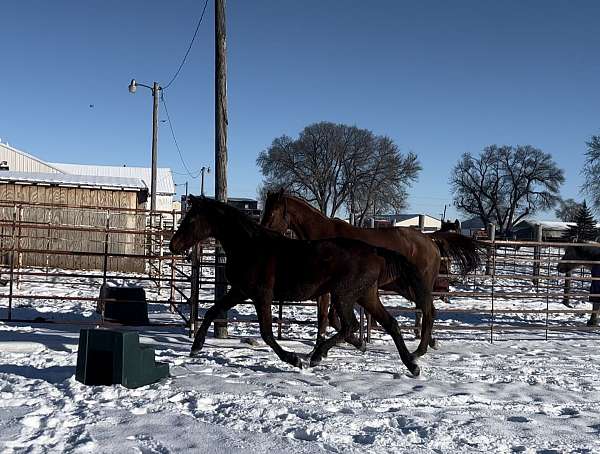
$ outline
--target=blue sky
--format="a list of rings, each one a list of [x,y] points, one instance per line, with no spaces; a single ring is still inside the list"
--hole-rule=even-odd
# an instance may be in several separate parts
[[[254,196],[262,178],[255,164],[256,155],[281,134],[296,135],[305,125],[323,120],[353,124],[393,138],[402,150],[416,152],[424,168],[411,191],[409,211],[438,215],[451,200],[447,183],[450,170],[464,151],[476,153],[489,144],[530,144],[550,153],[567,174],[562,196],[577,198],[586,139],[600,132],[599,104],[600,60],[600,36],[597,32],[600,1],[530,1],[301,1],[231,0],[227,1],[229,126],[229,196]],[[166,84],[177,68],[191,38],[204,1],[73,1],[8,0],[1,2],[2,95],[0,105],[0,137],[12,145],[50,161],[150,166],[151,96],[146,89],[132,95],[126,90],[130,79]],[[192,169],[212,164],[214,153],[214,13],[212,0],[183,72],[166,93],[169,110],[186,161]],[[184,173],[166,122],[160,125],[159,164]],[[176,173],[177,183],[189,181],[192,192],[198,192],[199,181]],[[207,182],[210,194],[214,183],[211,175]]]

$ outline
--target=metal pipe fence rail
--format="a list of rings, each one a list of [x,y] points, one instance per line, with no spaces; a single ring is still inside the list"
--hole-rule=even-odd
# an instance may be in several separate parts
[[[168,305],[173,313],[178,313],[181,321],[172,319],[168,322],[151,321],[151,325],[161,326],[176,325],[189,326],[189,319],[179,307],[189,306],[190,280],[186,275],[171,275],[165,272],[169,264],[185,263],[184,258],[165,254],[165,246],[173,233],[179,213],[174,211],[149,213],[145,210],[109,207],[85,207],[62,204],[7,202],[2,201],[0,207],[0,236],[0,321],[7,322],[42,320],[46,322],[106,324],[104,319],[86,320],[71,318],[65,313],[58,313],[58,319],[51,319],[55,314],[28,319],[13,315],[14,305],[27,308],[37,316],[36,307],[41,302],[81,304],[87,307],[98,304],[101,300],[99,293],[101,285],[114,281],[140,285],[152,294],[146,301],[150,305]],[[121,266],[130,265],[134,261],[140,272],[120,271]],[[156,217],[159,221],[150,226],[145,222],[138,222],[140,217]],[[172,222],[163,222],[164,217],[169,217]],[[63,210],[56,214],[55,209]]]
[[[36,318],[28,319],[12,312],[24,303],[34,308],[40,302],[68,302],[91,306],[100,301],[99,295],[92,295],[103,283],[119,281],[141,285],[151,293],[147,303],[166,306],[173,317],[166,320],[150,320],[158,326],[186,326],[192,335],[201,321],[202,308],[214,303],[211,297],[215,283],[215,264],[214,243],[206,243],[199,249],[195,260],[191,260],[191,255],[173,256],[168,250],[168,243],[175,230],[179,217],[178,212],[165,212],[153,214],[155,222],[128,227],[110,224],[122,212],[150,216],[147,211],[90,207],[99,216],[97,225],[70,225],[63,223],[41,222],[27,218],[28,209],[53,208],[46,204],[0,204],[12,208],[12,220],[0,219],[0,284],[7,284],[0,288],[0,322],[36,322]],[[566,247],[578,244],[535,241],[488,240],[487,274],[484,267],[464,277],[451,272],[444,276],[452,282],[449,291],[436,293],[435,297],[448,297],[449,303],[436,302],[438,314],[435,331],[487,333],[490,341],[498,340],[498,335],[513,331],[538,331],[546,336],[553,331],[597,331],[596,327],[586,327],[586,316],[592,312],[586,300],[599,294],[589,294],[589,284],[593,279],[586,268],[599,262],[572,260],[568,262],[578,267],[569,275],[558,274],[556,266]],[[316,323],[316,304],[312,302],[275,302],[275,320],[280,338],[283,326]],[[412,330],[412,317],[417,311],[410,302],[382,291],[381,297],[405,330]],[[70,257],[75,265],[80,257],[85,267],[69,270],[51,265],[47,258],[44,265],[27,265],[23,260],[27,254],[49,257]],[[145,266],[142,273],[123,273],[118,271],[119,260],[141,260]],[[57,323],[103,324],[104,320],[77,319],[62,313]],[[300,320],[293,312],[293,308],[308,310],[309,318]],[[228,319],[228,323],[257,323],[253,316],[240,319]],[[74,241],[72,234],[86,233],[85,246],[82,240]],[[32,236],[35,231],[37,243],[26,244],[26,235]],[[372,328],[369,324],[362,332],[370,338]],[[75,295],[65,287],[76,288],[81,292]],[[58,288],[48,291],[48,282]],[[135,246],[134,252],[122,251]],[[81,208],[61,205],[62,208]]]

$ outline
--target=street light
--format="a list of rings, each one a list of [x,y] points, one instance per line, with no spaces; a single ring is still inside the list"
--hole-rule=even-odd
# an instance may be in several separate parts
[[[204,186],[205,172],[209,174],[210,174],[210,167],[203,166],[201,169],[201,195],[204,196]]]
[[[152,86],[139,83],[134,79],[132,79],[129,85],[128,89],[130,93],[135,94],[138,86],[144,87],[149,89],[152,91],[153,101],[153,115],[152,138],[152,154],[151,177],[151,186],[150,190],[151,196],[151,203],[150,210],[152,214],[156,209],[156,202],[157,158],[157,149],[158,119],[159,96],[161,88],[157,82],[154,82]]]

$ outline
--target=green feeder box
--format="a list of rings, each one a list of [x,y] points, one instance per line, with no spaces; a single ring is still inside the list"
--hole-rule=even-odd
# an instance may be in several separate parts
[[[107,385],[120,384],[128,388],[135,388],[156,382],[169,375],[169,364],[156,362],[154,358],[155,353],[153,348],[139,343],[139,337],[138,332],[97,329],[81,329],[80,333],[76,372],[76,380],[87,385]]]

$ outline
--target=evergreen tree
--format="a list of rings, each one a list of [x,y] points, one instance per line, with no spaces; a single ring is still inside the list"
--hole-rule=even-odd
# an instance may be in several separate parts
[[[581,241],[594,241],[598,235],[598,231],[596,227],[596,223],[589,208],[584,200],[574,220],[575,224],[571,226],[563,233],[563,238],[567,240],[576,242]]]

